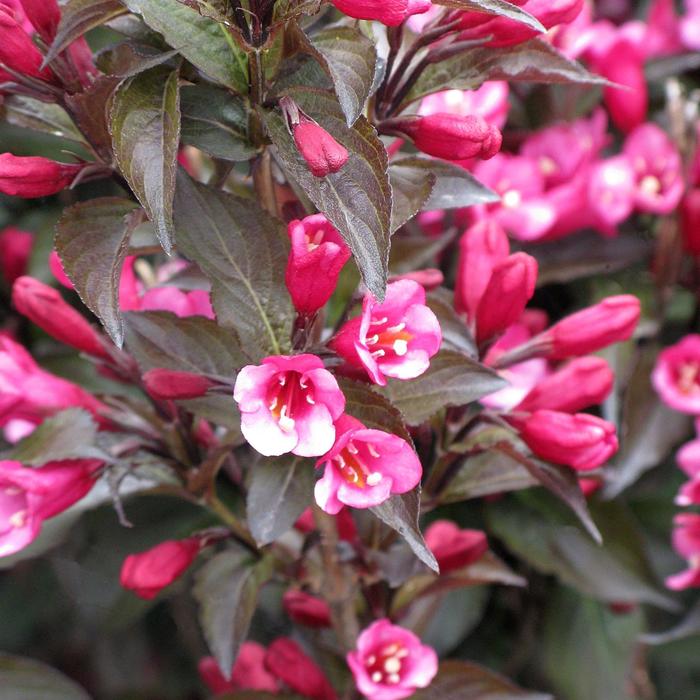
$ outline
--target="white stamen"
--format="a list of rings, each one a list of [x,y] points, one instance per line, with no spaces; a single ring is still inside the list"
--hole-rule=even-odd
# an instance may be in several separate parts
[[[282,375],[280,375],[278,380],[281,387],[285,386],[286,382],[286,377],[283,373]]]
[[[387,674],[397,674],[401,669],[402,664],[400,660],[394,656],[386,659],[383,665],[384,669]]]
[[[393,344],[393,349],[396,355],[401,356],[399,357],[406,355],[408,350],[408,344],[406,340],[402,339],[396,339]]]
[[[401,648],[395,655],[398,659],[402,659],[408,656],[409,655],[409,651],[405,648]]]
[[[299,385],[302,389],[306,389],[308,385],[308,384],[305,379],[300,379],[299,381]]]
[[[269,406],[270,411],[274,411],[278,404],[278,397],[275,397],[272,401]]]
[[[522,196],[520,192],[516,190],[510,190],[502,196],[502,203],[504,207],[509,208],[515,208],[519,206],[522,200]]]
[[[370,443],[367,444],[367,449],[371,456],[375,458],[379,458],[381,456],[380,455],[376,448]]]
[[[378,683],[382,680],[383,676],[383,674],[379,671],[374,671],[371,676],[371,680],[376,683]]]
[[[372,472],[366,479],[366,483],[370,486],[375,486],[379,484],[382,480],[382,474],[378,472]]]
[[[370,325],[382,325],[388,322],[388,318],[386,317],[382,317],[382,318],[370,321]]]
[[[278,422],[280,429],[285,432],[290,432],[294,430],[295,424],[295,420],[288,416],[286,414],[287,407],[285,405],[280,412],[280,416]]]
[[[4,489],[4,493],[9,496],[14,496],[18,495],[22,493],[21,489],[15,486],[11,486]]]
[[[385,351],[381,349],[371,353],[372,357],[373,357],[377,358],[382,357],[385,355]]]
[[[358,454],[358,450],[356,446],[355,446],[353,442],[348,442],[346,446],[346,448],[350,454],[354,455]]]
[[[406,326],[406,322],[402,322],[385,330],[390,333],[398,333],[402,331]]]
[[[315,401],[311,395],[307,393],[306,397],[306,401],[311,405],[315,405]]]
[[[8,521],[11,526],[16,529],[23,528],[26,524],[27,520],[28,512],[27,510],[21,510],[16,512],[11,516],[9,517]]]
[[[379,340],[379,335],[375,334],[376,335],[371,336],[366,339],[366,344],[369,345],[367,346],[376,344]]]
[[[374,655],[370,655],[367,659],[367,664],[371,666],[375,664],[376,662],[376,656]]]
[[[391,684],[398,684],[400,681],[400,676],[397,674],[392,674],[387,677],[387,682]]]

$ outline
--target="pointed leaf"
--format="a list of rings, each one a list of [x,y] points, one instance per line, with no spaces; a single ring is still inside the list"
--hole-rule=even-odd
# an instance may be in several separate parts
[[[224,676],[230,678],[231,670],[241,645],[246,639],[251,619],[255,610],[260,585],[251,556],[240,550],[228,549],[214,556],[197,572],[193,594],[199,605],[199,620],[208,646],[217,661]]]
[[[400,109],[430,94],[447,89],[476,89],[488,80],[505,80],[511,82],[528,82],[597,85],[606,85],[606,80],[589,72],[580,64],[567,58],[556,49],[540,39],[534,39],[515,46],[503,48],[469,48],[458,54],[440,62],[431,64],[425,69],[403,102]]]
[[[373,127],[364,117],[360,117],[351,129],[347,127],[341,110],[331,94],[318,90],[297,88],[289,94],[339,142],[349,151],[349,160],[340,171],[323,178],[317,178],[311,174],[305,161],[298,152],[281,114],[275,111],[266,113],[264,117],[271,138],[278,150],[279,156],[288,175],[297,181],[311,201],[322,211],[340,232],[352,250],[366,286],[379,299],[383,299],[385,291],[390,240],[390,224],[392,197],[387,171],[388,167],[387,154]]]
[[[127,8],[118,0],[70,0],[61,7],[61,18],[56,36],[45,57],[44,64],[48,64],[67,48],[70,44],[93,28],[100,26],[125,13]]]
[[[410,381],[390,380],[388,386],[381,391],[402,413],[409,425],[417,425],[427,420],[440,410],[448,406],[459,406],[468,404],[505,386],[506,382],[493,371],[460,353],[450,350],[443,350],[431,360],[430,368],[422,375]]]
[[[334,83],[335,91],[349,127],[353,125],[363,111],[373,83],[377,58],[374,42],[357,28],[346,26],[336,26],[316,32],[311,38],[311,43],[323,59]]]
[[[286,455],[276,459],[261,459],[251,469],[251,477],[247,499],[247,515],[248,525],[252,534],[260,547],[269,544],[288,531],[306,508],[312,503],[315,478],[313,461],[292,455]]]
[[[389,169],[389,173],[393,196],[391,222],[391,230],[394,232],[414,217],[417,213],[423,209],[431,194],[435,185],[436,177],[433,173],[426,169],[402,168],[392,164]]]
[[[243,161],[251,159],[256,151],[250,142],[248,136],[248,113],[242,99],[233,95],[229,91],[208,85],[189,85],[181,89],[181,108],[182,116],[181,137],[183,142],[201,149],[213,157],[236,161]]]
[[[44,102],[21,95],[9,95],[4,97],[4,101],[0,107],[0,113],[5,121],[16,126],[37,131],[82,144],[86,143],[84,138],[63,108],[58,105]]]
[[[539,32],[543,33],[547,30],[538,19],[520,7],[504,0],[435,0],[435,4],[459,10],[480,12],[508,18],[526,25]]]
[[[288,243],[282,223],[262,210],[255,201],[236,197],[192,182],[186,175],[180,174],[175,201],[175,217],[179,252],[195,262],[212,283],[212,300],[219,324],[236,331],[246,352],[255,360],[270,354],[278,354],[289,346],[294,315],[290,298],[285,286],[283,271],[287,263]]]
[[[112,136],[114,152],[119,168],[146,211],[155,229],[159,240],[166,253],[171,253],[174,239],[172,211],[180,133],[180,119],[178,73],[162,66],[158,66],[126,80],[116,92],[112,108],[110,128]]]
[[[475,663],[455,660],[450,660],[441,662],[438,674],[428,688],[420,690],[413,695],[414,700],[552,700],[550,695],[523,690],[506,678]]]
[[[234,90],[240,94],[246,94],[248,90],[248,79],[247,56],[234,42],[228,29],[225,25],[200,14],[195,10],[175,0],[124,0],[124,4],[133,12],[141,15],[148,26],[162,35],[168,44],[179,51],[186,59],[212,79]]]
[[[460,318],[454,309],[453,292],[441,287],[428,293],[427,298],[427,304],[436,316],[439,322],[442,333],[442,349],[456,351],[476,360],[478,356],[475,342],[464,320]]]
[[[2,700],[90,700],[88,693],[76,683],[56,670],[36,660],[2,653],[0,657],[0,683]]]
[[[114,198],[99,198],[79,203],[65,210],[57,226],[55,240],[55,246],[67,275],[86,306],[97,316],[116,345],[120,348],[123,342],[123,324],[119,303],[119,286],[124,259],[128,251],[130,236],[135,227],[141,222],[141,210],[137,203],[130,200]]]

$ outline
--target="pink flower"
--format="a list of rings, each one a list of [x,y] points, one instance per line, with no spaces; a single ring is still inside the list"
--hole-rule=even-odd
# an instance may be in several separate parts
[[[433,113],[423,117],[404,117],[384,122],[383,127],[410,136],[418,149],[431,156],[448,160],[464,160],[473,158],[490,159],[500,150],[502,137],[498,128],[490,124],[480,116],[470,115],[464,116],[448,113]]]
[[[609,365],[604,359],[592,356],[575,359],[540,381],[515,408],[516,411],[533,411],[544,409],[568,413],[575,413],[588,407],[602,403],[612,390],[614,381],[614,375]]]
[[[410,696],[418,689],[427,687],[436,675],[438,668],[438,657],[433,649],[422,644],[417,636],[408,630],[392,624],[388,619],[382,619],[373,623],[360,634],[356,649],[347,655],[347,662],[354,676],[357,689],[369,700],[401,700]]]
[[[296,623],[305,626],[315,628],[325,628],[331,625],[330,609],[327,603],[321,599],[297,589],[289,589],[282,597],[283,606],[289,617]]]
[[[425,531],[425,541],[437,560],[442,574],[464,568],[479,560],[488,549],[488,542],[484,532],[477,530],[461,529],[454,523],[448,520],[439,520],[432,523]]]
[[[336,440],[331,450],[318,460],[317,466],[326,465],[323,477],[317,481],[315,488],[315,500],[323,510],[331,514],[337,514],[345,505],[357,508],[367,508],[381,504],[393,495],[409,492],[419,483],[422,475],[422,468],[416,453],[405,440],[395,435],[378,430],[366,428],[361,422],[350,416],[344,415],[336,421]]]
[[[444,275],[440,270],[433,268],[427,269],[419,270],[393,275],[389,278],[389,282],[393,282],[404,279],[415,281],[428,291],[438,288],[444,283]]]
[[[103,358],[108,356],[103,343],[101,335],[79,312],[65,302],[57,290],[29,276],[22,276],[15,281],[12,291],[12,301],[17,310],[58,341],[93,356]]]
[[[215,384],[206,377],[193,373],[158,368],[147,371],[143,376],[144,386],[150,395],[161,400],[176,400],[197,398],[205,395],[208,389]]]
[[[695,187],[687,192],[681,204],[680,213],[680,226],[685,250],[695,256],[700,256],[700,187]]]
[[[634,208],[636,192],[636,175],[629,159],[624,155],[619,155],[601,161],[595,164],[590,172],[588,190],[588,202],[591,209],[603,226],[611,230],[630,216]]]
[[[14,227],[8,227],[0,231],[0,270],[5,281],[10,285],[19,277],[26,273],[34,241],[34,234]]]
[[[23,549],[38,536],[44,521],[59,514],[84,497],[94,485],[94,475],[101,462],[94,460],[67,460],[60,462],[51,462],[39,468],[29,468],[16,461],[0,461],[0,557],[7,556]]]
[[[120,575],[120,582],[123,587],[134,592],[137,596],[148,600],[153,598],[164,588],[168,586],[180,577],[194,561],[201,549],[201,539],[197,537],[191,537],[186,539],[165,541],[146,551],[136,554],[129,555],[123,562]]]
[[[74,290],[74,286],[72,282],[66,274],[60,257],[56,251],[52,250],[48,259],[48,263],[50,271],[58,282],[67,289]]]
[[[340,541],[353,542],[357,537],[357,529],[350,509],[343,509],[334,517]],[[316,526],[312,509],[310,506],[302,514],[295,523],[294,527],[302,533],[306,534],[316,531]]]
[[[0,426],[4,426],[14,420],[21,420],[38,425],[46,417],[70,407],[80,407],[90,411],[99,421],[101,412],[105,407],[98,400],[78,386],[39,368],[29,353],[20,345],[12,340],[6,335],[0,333]]]
[[[9,153],[1,153],[0,158],[0,193],[27,198],[33,198],[51,195],[61,191],[70,185],[83,167],[83,164],[71,164],[61,163],[41,157],[30,156],[24,157],[15,156]]]
[[[3,38],[0,42],[0,63],[4,64],[10,69],[18,73],[41,80],[51,81],[54,77],[49,69],[40,69],[44,58],[22,26],[16,21],[15,17],[7,8],[0,5],[0,34]]]
[[[21,4],[28,19],[45,42],[50,45],[55,37],[61,17],[61,12],[57,0],[21,0]]]
[[[686,13],[680,20],[679,24],[680,38],[684,46],[691,50],[700,51],[700,2],[697,0],[686,0]]]
[[[447,113],[464,117],[471,115],[480,116],[490,124],[501,130],[505,125],[509,109],[508,95],[509,87],[507,82],[499,81],[488,81],[475,90],[448,90],[431,95],[423,99],[420,105],[419,114],[423,116],[438,113]]]
[[[291,240],[291,247],[285,277],[286,284],[297,312],[310,317],[326,304],[335,290],[340,272],[351,255],[350,249],[337,231],[322,213],[290,222],[287,230]]]
[[[265,668],[264,661],[267,650],[261,645],[252,641],[247,641],[242,644],[235,662],[232,668],[230,681],[226,679],[222,673],[214,657],[203,657],[198,664],[199,673],[203,681],[210,691],[216,695],[227,693],[232,693],[238,690],[254,690],[275,693],[279,690],[279,681]]]
[[[582,413],[570,414],[549,410],[538,410],[532,413],[523,415],[516,414],[505,417],[518,431],[521,438],[536,455],[555,464],[567,465],[577,470],[584,471],[594,469],[605,463],[618,450],[618,442],[614,425],[593,415]]]
[[[675,590],[681,590],[692,587],[700,587],[700,515],[693,513],[681,513],[674,517],[673,545],[678,554],[688,561],[688,569],[666,579],[666,587]]]
[[[655,367],[652,373],[652,383],[663,402],[675,410],[692,415],[700,414],[700,335],[692,334],[686,336],[676,344],[666,348],[659,354]]]
[[[442,340],[440,326],[435,314],[425,305],[426,297],[424,288],[414,281],[405,279],[388,284],[385,301],[379,304],[370,293],[365,294],[362,316],[348,321],[330,343],[331,348],[353,367],[365,369],[370,377],[376,384],[385,385],[387,376],[399,379],[411,379],[421,375],[428,369],[431,357],[438,353]]]
[[[409,16],[426,12],[432,7],[431,0],[331,0],[336,8],[345,14],[356,19],[376,20],[388,26],[397,26],[406,20]]]
[[[680,468],[688,475],[689,479],[681,488],[675,500],[676,505],[683,506],[696,505],[700,504],[700,439],[696,438],[682,446],[675,457]],[[696,419],[696,431],[700,425]]]
[[[300,456],[320,456],[332,448],[337,434],[333,423],[342,415],[345,405],[345,399],[333,375],[323,367],[323,362],[314,355],[304,354],[293,356],[271,356],[264,359],[261,365],[244,367],[239,373],[234,388],[234,397],[242,414],[241,429],[248,442],[260,453],[267,456],[279,455],[290,452]]]
[[[265,659],[266,668],[292,690],[312,700],[336,700],[337,696],[334,690],[319,667],[301,648],[298,644],[291,639],[282,637],[277,639],[269,646]]]
[[[636,128],[628,137],[624,145],[624,153],[629,159],[635,172],[637,184],[635,201],[638,209],[643,212],[659,214],[670,214],[678,205],[684,192],[684,183],[682,175],[682,166],[680,154],[666,133],[653,123],[647,123]]]
[[[141,298],[139,311],[169,311],[182,318],[192,316],[203,316],[214,320],[215,316],[211,304],[209,292],[202,290],[183,291],[172,286],[164,286],[151,288],[145,292]]]

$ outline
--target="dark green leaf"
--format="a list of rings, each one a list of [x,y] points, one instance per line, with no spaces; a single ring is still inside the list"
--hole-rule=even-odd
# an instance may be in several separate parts
[[[431,360],[430,368],[422,375],[410,381],[391,380],[381,392],[401,411],[409,425],[417,425],[427,420],[440,410],[448,406],[459,406],[468,404],[486,395],[503,388],[507,383],[493,371],[460,353],[450,350],[443,350]]]
[[[430,196],[436,181],[436,177],[430,170],[412,168],[398,167],[393,163],[389,169],[389,173],[393,196],[391,222],[391,232],[395,231],[415,216],[424,206]]]
[[[311,38],[311,43],[321,57],[333,80],[335,91],[349,127],[353,125],[362,113],[374,79],[377,57],[374,42],[357,28],[346,26],[334,26],[315,33]]]
[[[19,461],[28,466],[40,466],[50,461],[84,458],[110,459],[96,446],[97,426],[90,413],[78,408],[72,408],[60,412],[47,419],[30,434],[15,445],[4,458]]]
[[[102,52],[98,58],[97,65],[103,73],[124,78],[132,77],[140,73],[165,63],[178,56],[178,52],[174,50],[163,52],[151,46],[130,41],[126,41]]]
[[[252,467],[247,502],[247,515],[248,525],[259,546],[267,545],[289,530],[304,510],[313,501],[314,465],[311,460],[291,455],[287,455],[276,459],[261,459]]]
[[[302,15],[313,15],[317,14],[322,4],[322,0],[276,0],[274,11],[274,24],[283,24]]]
[[[451,8],[460,10],[480,12],[505,17],[529,26],[539,32],[544,33],[546,30],[538,19],[520,7],[504,0],[435,0],[435,4]]]
[[[119,286],[124,259],[128,250],[130,235],[141,219],[141,208],[131,200],[112,198],[99,198],[79,203],[65,210],[57,226],[55,240],[55,246],[63,264],[64,269],[84,303],[98,316],[115,344],[121,348],[123,341],[123,324],[119,303]]]
[[[390,273],[401,274],[429,267],[437,267],[437,257],[452,241],[454,237],[447,232],[438,237],[431,239],[426,238],[424,234],[414,235],[406,235],[402,232],[393,236],[392,241],[389,265]]]
[[[248,90],[248,79],[247,56],[234,42],[227,27],[207,17],[201,15],[195,10],[175,0],[123,0],[130,11],[140,14],[147,25],[163,36],[168,44],[179,51],[185,58],[211,78],[241,94],[246,94]]]
[[[44,63],[46,64],[52,61],[74,41],[90,30],[104,24],[126,12],[124,5],[118,0],[70,0],[61,7],[61,18],[56,36],[46,56]]]
[[[165,253],[171,253],[174,240],[173,219],[173,203],[180,133],[180,118],[178,72],[159,66],[127,79],[120,87],[115,95],[112,108],[110,130],[112,134],[114,152],[119,168],[146,211]]]
[[[175,218],[179,252],[195,262],[212,283],[212,300],[219,324],[236,330],[246,352],[255,360],[270,354],[279,354],[289,347],[294,312],[281,272],[286,268],[288,242],[282,223],[262,210],[256,201],[236,197],[195,183],[183,174],[179,177],[175,201]]]
[[[36,660],[5,654],[0,654],[0,695],[3,700],[90,700],[90,695],[76,683],[54,669]]]
[[[216,555],[197,573],[193,594],[199,605],[199,619],[206,641],[224,676],[228,679],[241,645],[246,639],[251,619],[255,610],[260,584],[250,556],[238,550],[229,549]]]
[[[125,314],[126,337],[127,347],[137,360],[142,371],[159,368],[196,373],[219,378],[225,381],[232,381],[236,373],[248,360],[241,350],[236,334],[219,326],[215,321],[199,316],[180,318],[169,312],[159,311],[155,312],[131,312]]]
[[[181,135],[183,142],[199,148],[214,157],[235,161],[249,160],[256,153],[248,138],[248,114],[242,99],[225,90],[208,85],[192,85],[181,88],[181,106],[182,118]]]
[[[455,660],[441,662],[438,674],[428,688],[420,690],[413,695],[413,700],[552,700],[550,695],[527,691],[520,688],[506,678],[475,663]]]
[[[65,110],[58,105],[44,102],[21,95],[7,95],[0,107],[0,113],[8,123],[24,128],[30,129],[78,143],[84,144],[84,139]]]
[[[644,628],[644,619],[641,609],[633,610],[625,614],[617,614],[598,602],[579,597],[570,591],[559,589],[554,598],[548,602],[545,623],[543,653],[544,668],[558,696],[570,700],[607,700],[629,698],[637,638]]]
[[[341,233],[352,250],[367,287],[380,301],[384,297],[387,275],[392,197],[387,171],[388,165],[387,154],[373,127],[364,117],[360,117],[351,129],[347,127],[341,110],[331,94],[311,89],[297,89],[291,94],[304,110],[320,123],[328,132],[349,151],[349,160],[340,171],[323,178],[317,178],[311,174],[305,161],[298,152],[281,114],[275,111],[266,113],[265,120],[270,136],[276,147],[287,174],[299,183],[309,198],[328,218]]]
[[[368,428],[383,430],[398,435],[411,444],[412,440],[403,420],[401,413],[387,399],[375,392],[368,384],[340,378],[339,385],[346,399],[345,412],[358,419]]]
[[[552,46],[538,39],[533,39],[515,46],[503,48],[470,48],[459,54],[440,62],[429,65],[406,97],[401,108],[432,93],[447,89],[476,89],[487,80],[505,80],[511,82],[529,82],[598,85],[605,85],[605,80],[589,72],[580,64],[567,58]]]
[[[380,505],[369,509],[387,525],[398,532],[406,541],[419,559],[434,571],[439,572],[439,568],[436,559],[426,544],[419,527],[420,503],[420,486],[407,494],[394,496]]]
[[[476,360],[478,355],[474,340],[464,320],[458,316],[454,309],[453,294],[450,290],[441,287],[430,292],[427,296],[427,304],[439,320],[443,338],[442,348],[446,350],[453,350],[464,354]]]

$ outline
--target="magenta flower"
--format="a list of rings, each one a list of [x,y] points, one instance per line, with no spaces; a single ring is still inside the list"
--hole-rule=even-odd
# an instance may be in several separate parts
[[[480,559],[488,549],[488,542],[485,533],[479,530],[467,529],[461,529],[454,523],[448,520],[439,520],[432,523],[425,531],[425,539],[426,543],[438,562],[441,574],[444,574],[467,567]]]
[[[15,156],[10,153],[1,153],[0,158],[0,193],[27,198],[34,198],[52,195],[61,191],[70,185],[83,168],[84,164],[71,164],[63,163],[37,156]],[[0,21],[3,13],[0,12]]]
[[[339,274],[351,255],[349,248],[339,233],[322,213],[289,222],[288,233],[292,242],[285,277],[286,285],[296,309],[299,313],[310,316],[317,312],[329,300],[336,288]]]
[[[122,565],[120,576],[120,582],[123,587],[134,592],[137,596],[148,600],[153,598],[164,588],[168,586],[181,576],[194,561],[201,549],[203,543],[199,537],[191,537],[181,540],[171,540],[165,541],[146,551],[140,553],[127,556]]]
[[[624,146],[624,154],[629,158],[635,172],[637,185],[635,200],[637,208],[643,212],[659,214],[668,214],[677,208],[685,187],[682,175],[682,166],[680,154],[668,135],[655,124],[647,123],[635,129],[628,137]]]
[[[418,689],[427,687],[436,675],[438,668],[438,656],[431,647],[421,644],[420,639],[410,631],[392,624],[388,619],[382,619],[373,623],[359,635],[356,649],[347,655],[347,662],[354,676],[357,689],[369,700],[401,700],[410,696]]]
[[[700,515],[693,513],[682,513],[675,516],[674,521],[674,528],[672,538],[674,548],[688,563],[688,568],[684,571],[668,577],[666,581],[666,586],[674,590],[681,590],[692,587],[700,587]]]
[[[319,460],[317,466],[325,465],[324,476],[316,483],[315,492],[316,503],[325,511],[336,515],[345,505],[357,508],[368,508],[384,502],[392,495],[409,492],[421,481],[422,469],[419,459],[412,447],[403,439],[395,435],[378,430],[366,428],[361,422],[350,416],[344,414],[335,424],[337,438],[331,450]]]
[[[387,376],[399,379],[411,379],[421,375],[428,369],[431,357],[438,353],[442,340],[440,325],[434,313],[425,305],[426,297],[424,288],[414,281],[405,279],[388,284],[385,302],[379,304],[369,292],[365,295],[362,315],[347,322],[329,345],[352,367],[365,369],[374,383],[385,386]]]
[[[242,414],[241,429],[248,442],[260,453],[267,456],[275,456],[291,452],[296,455],[308,457],[322,455],[332,448],[337,434],[333,423],[342,415],[345,405],[345,398],[332,374],[323,367],[323,362],[315,355],[304,354],[293,356],[271,356],[264,359],[261,365],[248,365],[239,372],[234,388],[234,397]]]
[[[700,414],[700,335],[692,334],[686,336],[676,344],[666,348],[659,354],[655,367],[652,373],[652,383],[663,402],[673,409],[687,414],[696,415]]]
[[[388,26],[397,26],[412,15],[421,14],[429,10],[432,5],[431,0],[331,0],[336,8],[345,14],[356,19],[376,20]]]
[[[676,458],[678,465],[689,478],[689,481],[683,484],[674,502],[679,506],[700,505],[700,439],[696,438],[682,446],[677,453]],[[696,432],[700,427],[700,423],[696,418]]]
[[[294,640],[286,637],[280,637],[270,644],[265,657],[265,667],[293,691],[311,700],[337,700],[337,695],[321,669],[303,650]]]
[[[11,285],[16,279],[26,273],[34,241],[34,234],[14,227],[8,227],[0,230],[0,273],[7,283]]]
[[[218,695],[239,690],[255,690],[275,693],[280,689],[280,684],[276,677],[265,668],[264,662],[267,650],[257,642],[247,641],[242,644],[235,662],[232,668],[230,680],[225,678],[216,661],[213,657],[203,657],[198,664],[198,669],[201,679],[213,694]]]
[[[94,460],[67,460],[60,462],[51,462],[39,468],[29,468],[16,461],[0,461],[0,557],[8,556],[25,548],[38,536],[44,521],[59,514],[85,496],[94,484],[94,475],[101,462]]]
[[[425,116],[436,113],[447,113],[461,116],[478,115],[497,128],[502,129],[506,122],[509,109],[508,97],[509,93],[508,83],[503,81],[488,81],[475,90],[448,90],[430,95],[423,99],[420,105],[419,114]]]

